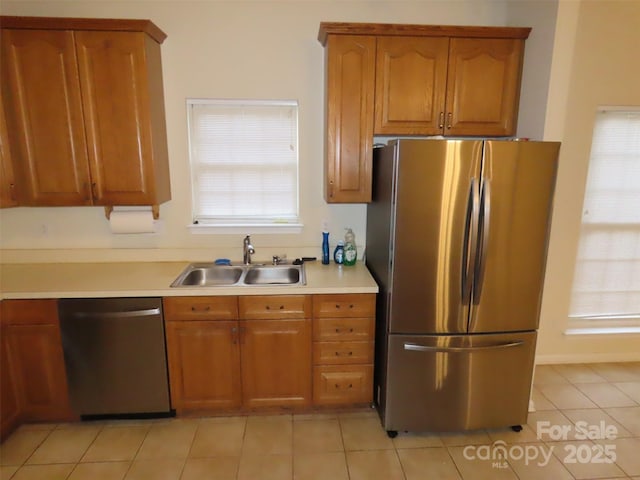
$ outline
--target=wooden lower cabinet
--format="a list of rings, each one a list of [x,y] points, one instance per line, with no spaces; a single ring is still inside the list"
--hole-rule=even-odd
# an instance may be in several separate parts
[[[178,413],[186,411],[238,409],[241,405],[240,351],[238,341],[238,321],[168,321],[166,325],[166,333],[172,405]]]
[[[323,365],[314,367],[313,398],[314,404],[319,405],[365,404],[372,402],[373,380],[373,364],[366,365]]]
[[[189,413],[273,410],[300,410],[326,406],[336,407],[368,404],[372,402],[375,299],[375,294],[353,295],[265,295],[190,297],[167,297],[163,300],[172,405],[179,414]]]
[[[241,354],[243,397],[244,406],[251,409],[263,407],[303,407],[311,404],[311,319],[278,319],[276,320],[252,320],[243,322],[241,333]]]
[[[75,418],[70,408],[59,324],[57,313],[57,301],[52,300],[6,300],[2,302],[2,317],[3,369],[8,368],[8,373],[15,388],[18,414],[22,421],[62,421]],[[5,423],[3,408],[3,424]],[[7,380],[3,378],[3,385]]]
[[[341,406],[372,403],[373,397],[373,376],[375,309],[375,294],[334,294],[313,296],[313,403],[317,406]]]
[[[21,420],[21,413],[17,395],[17,388],[15,380],[15,376],[11,369],[8,345],[7,327],[2,324],[0,335],[0,435],[0,441],[4,440],[19,424]]]
[[[234,410],[241,407],[241,387],[237,296],[169,297],[163,299],[163,304],[172,408],[179,414],[189,412]]]
[[[309,296],[284,295],[274,296],[168,297],[164,299],[164,307],[172,405],[178,412],[249,410],[265,408],[286,408],[306,406],[311,404],[311,322],[310,318],[311,301]]]

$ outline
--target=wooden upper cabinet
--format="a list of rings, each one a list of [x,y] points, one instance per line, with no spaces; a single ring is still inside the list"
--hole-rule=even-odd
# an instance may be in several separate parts
[[[505,136],[514,135],[516,128],[521,76],[524,48],[524,39],[497,39],[453,38],[450,45],[446,108],[445,135]]]
[[[2,28],[2,92],[10,141],[10,146],[17,183],[21,186],[20,205],[91,205],[91,194],[81,99],[73,33],[69,31],[8,29]]]
[[[163,93],[159,44],[142,32],[77,31],[75,35],[87,139],[90,170],[93,183],[94,203],[100,205],[138,205],[162,203],[170,198],[168,172],[166,168],[167,158],[165,119],[162,97]]]
[[[18,205],[17,198],[16,184],[12,161],[11,150],[10,152],[9,141],[1,92],[0,90],[0,208],[14,207]]]
[[[149,21],[23,17],[2,17],[2,87],[13,160],[18,184],[24,187],[19,203],[26,205],[156,205],[170,199],[170,188],[160,49],[164,34]]]
[[[371,164],[374,115],[375,49],[375,37],[343,35],[345,36],[332,36],[327,40],[326,53],[327,76],[326,81],[326,127],[325,200],[330,203],[367,202],[371,200]]]
[[[441,134],[443,129],[449,43],[449,39],[441,37],[380,37],[377,42],[376,70],[375,119],[375,134],[436,135]]]
[[[371,201],[373,135],[513,136],[516,130],[524,44],[531,28],[503,27],[479,27],[321,22],[318,38],[325,47],[326,65],[326,113],[325,200],[331,203],[363,203]]]
[[[515,134],[524,43],[522,39],[502,38],[382,37],[377,40],[375,120],[375,134],[410,135],[480,136],[507,136]]]

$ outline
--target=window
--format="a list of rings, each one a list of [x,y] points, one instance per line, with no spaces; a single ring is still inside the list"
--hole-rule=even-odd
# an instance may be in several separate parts
[[[187,103],[188,111],[192,193],[192,219],[194,224],[224,227],[242,226],[263,227],[294,226],[299,227],[297,101],[217,100],[201,100],[189,99]]]
[[[640,109],[604,109],[597,112],[582,217],[582,221],[570,311],[574,326],[587,327],[627,326],[640,327]]]

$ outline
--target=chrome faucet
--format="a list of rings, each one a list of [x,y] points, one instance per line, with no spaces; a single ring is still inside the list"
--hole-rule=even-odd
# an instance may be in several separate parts
[[[250,235],[246,235],[246,236],[243,241],[243,262],[246,266],[251,264],[251,255],[255,253],[255,250],[251,243]]]

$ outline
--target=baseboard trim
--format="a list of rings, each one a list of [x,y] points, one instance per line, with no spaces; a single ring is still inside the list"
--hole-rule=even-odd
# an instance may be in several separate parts
[[[535,360],[535,365],[554,364],[590,363],[630,362],[635,361],[640,361],[640,352],[622,352],[620,353],[585,353],[563,354],[540,355],[536,355]]]

